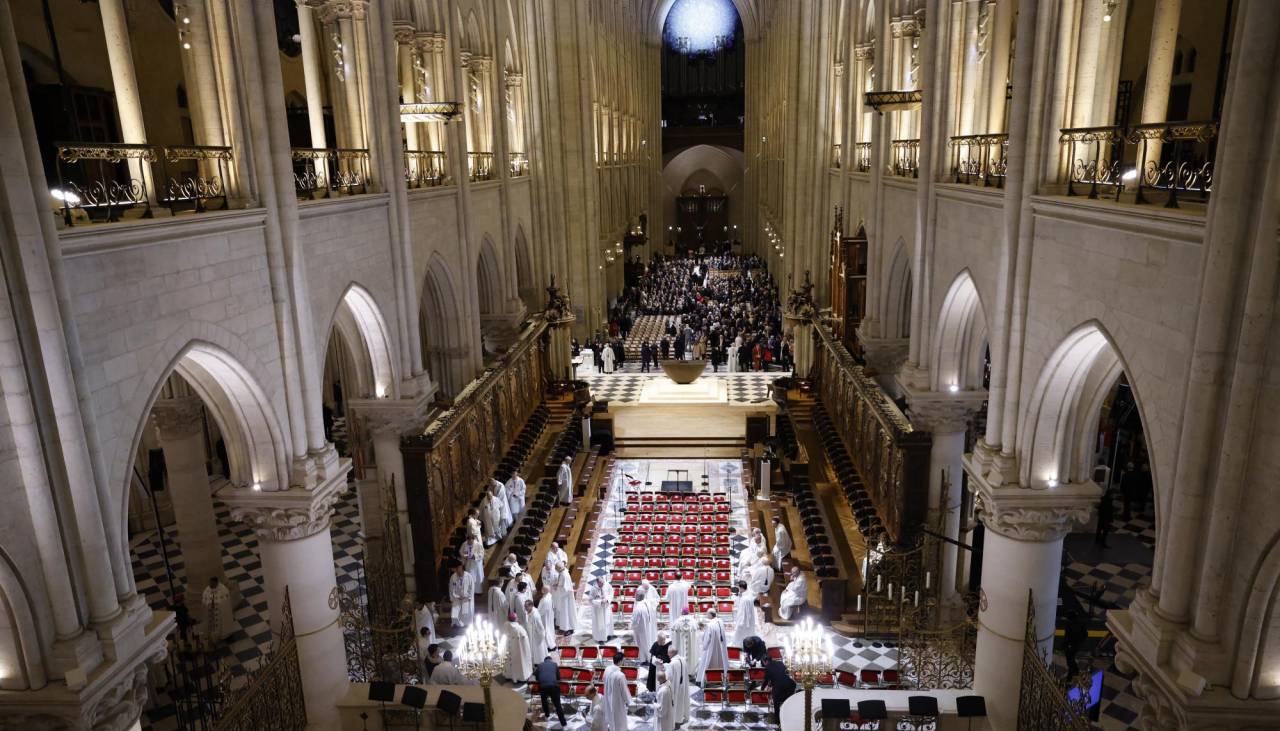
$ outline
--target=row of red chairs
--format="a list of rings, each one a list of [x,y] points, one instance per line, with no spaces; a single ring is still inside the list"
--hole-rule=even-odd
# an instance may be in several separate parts
[[[598,693],[603,694],[604,690],[604,683],[578,683],[560,682],[559,685],[561,697],[581,697],[586,695],[589,688],[594,684]],[[535,701],[540,693],[540,684],[533,682],[529,686],[530,698]],[[628,691],[633,698],[639,694],[640,683],[628,683]]]
[[[625,659],[638,660],[639,654],[639,646],[629,645],[618,647],[606,645],[559,645],[558,652],[561,662],[578,659],[585,661],[595,661],[610,660],[620,651]],[[742,658],[742,649],[738,647],[728,647],[727,652],[730,662],[740,662]],[[768,655],[774,659],[781,659],[781,648],[773,647],[767,649]]]
[[[660,515],[674,513],[696,514],[703,515],[728,515],[731,509],[728,503],[721,504],[717,503],[689,504],[638,503],[633,505],[628,505],[626,509],[628,515]]]
[[[696,605],[700,612],[705,612],[714,607],[718,613],[731,613],[734,608],[733,602],[726,602],[704,601],[700,602],[694,601],[690,605]],[[625,614],[631,614],[634,609],[634,602],[630,601],[620,602],[612,602],[612,610],[616,615],[620,613]],[[668,604],[665,602],[659,602],[659,613],[665,615],[668,611]]]
[[[725,703],[733,705],[750,705],[769,706],[772,702],[770,691],[753,691],[749,693],[745,690],[717,690],[707,688],[704,692],[704,703]]]
[[[719,521],[709,522],[705,516],[690,516],[678,514],[672,514],[667,516],[638,516],[624,519],[620,525],[620,529],[625,532],[650,531],[654,530],[686,532],[686,529],[691,529],[695,532],[729,532],[727,521]]]
[[[730,549],[728,545],[711,546],[705,545],[699,545],[695,546],[670,544],[666,545],[641,545],[633,546],[622,544],[613,549],[616,556],[645,556],[652,557],[673,556],[701,558],[713,557],[726,558],[730,555]]]
[[[730,536],[727,532],[723,534],[711,533],[682,533],[654,531],[655,532],[623,532],[622,540],[634,546],[689,546],[687,547],[726,545],[730,544]]]
[[[603,680],[604,668],[563,667],[562,665],[559,669],[559,680],[564,681],[586,683]],[[639,668],[635,666],[624,666],[620,668],[626,680],[633,681],[638,679]],[[636,653],[627,655],[631,659],[638,659],[638,647]],[[624,651],[628,649],[623,647]]]
[[[715,495],[704,493],[685,494],[679,493],[662,493],[646,492],[638,493],[632,492],[627,495],[627,502],[687,503],[692,502],[696,503],[713,502],[728,503],[728,498],[724,495]]]
[[[649,568],[654,569],[663,569],[674,568],[675,562],[669,559],[657,558],[615,558],[613,567],[624,569],[628,568],[639,569]],[[693,569],[700,570],[727,570],[731,568],[731,562],[727,559],[697,559],[693,564]],[[683,571],[686,562],[680,561],[679,565]]]
[[[628,584],[639,585],[645,578],[655,585],[664,584],[675,581],[677,577],[677,572],[671,571],[664,572],[655,570],[637,571],[629,571],[615,570],[610,573],[610,582],[617,585]],[[686,571],[682,573],[684,580],[708,583],[715,583],[728,584],[731,579],[730,572],[726,571],[711,572],[707,571]],[[712,587],[707,586],[698,586],[694,588],[697,597],[709,597],[713,595]],[[730,592],[726,590],[715,594],[726,597]]]

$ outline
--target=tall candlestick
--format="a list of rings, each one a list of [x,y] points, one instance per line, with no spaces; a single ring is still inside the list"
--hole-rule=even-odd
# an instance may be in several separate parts
[[[862,610],[862,596],[860,593],[856,598],[856,611],[860,613]]]

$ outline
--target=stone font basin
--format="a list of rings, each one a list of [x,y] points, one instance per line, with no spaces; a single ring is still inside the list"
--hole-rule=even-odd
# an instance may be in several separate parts
[[[693,382],[701,376],[706,366],[707,360],[666,360],[661,362],[662,369],[671,380],[678,384],[688,384]]]

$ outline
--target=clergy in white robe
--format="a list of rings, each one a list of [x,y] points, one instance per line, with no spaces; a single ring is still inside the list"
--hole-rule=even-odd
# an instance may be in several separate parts
[[[470,624],[474,615],[474,602],[475,586],[471,575],[459,565],[455,567],[454,572],[449,581],[449,596],[451,604],[451,623],[456,628]]]
[[[514,611],[517,615],[517,620],[523,624],[526,620],[525,602],[532,599],[532,592],[529,588],[529,584],[522,578],[509,581],[505,593],[506,605],[510,611]]]
[[[524,625],[529,639],[532,655],[538,657],[544,657],[555,649],[554,627],[548,630],[544,622],[542,613],[537,610],[532,600],[525,602],[525,618]]]
[[[499,582],[493,582],[490,586],[487,592],[487,611],[495,626],[501,626],[501,622],[508,612],[508,608],[504,590]]]
[[[740,580],[747,580],[747,571],[758,562],[760,555],[760,550],[758,545],[754,539],[750,539],[737,557],[737,578]]]
[[[747,574],[747,580],[751,591],[760,595],[768,595],[774,578],[774,572],[769,557],[762,556],[757,562],[755,566],[748,569]]]
[[[733,614],[734,628],[730,643],[736,647],[741,647],[743,640],[759,633],[755,603],[756,595],[745,582],[739,582],[739,593],[735,600]]]
[[[676,724],[683,724],[688,722],[690,713],[689,666],[685,657],[673,650],[671,653],[672,659],[666,666],[668,681],[672,685],[674,699],[675,719]]]
[[[479,540],[473,537],[462,544],[461,556],[465,570],[472,578],[473,591],[483,586],[484,578],[483,562],[485,557],[485,548]]]
[[[700,648],[701,656],[696,675],[701,686],[706,687],[706,670],[728,670],[728,647],[727,638],[722,622],[716,615],[716,611],[712,609],[707,612],[707,621],[702,631]]]
[[[605,374],[611,374],[614,372],[615,362],[615,355],[612,347],[608,345],[605,345],[602,350],[603,369]]]
[[[414,617],[414,627],[420,637],[421,635],[421,630],[425,629],[429,632],[425,637],[425,645],[434,644],[438,639],[435,626],[436,614],[434,603],[430,602],[423,602],[415,608]]]
[[[492,501],[498,513],[499,518],[498,531],[499,536],[505,536],[509,531],[513,522],[513,516],[510,510],[509,502],[505,484],[497,480],[491,480],[490,491]]]
[[[643,590],[644,601],[649,605],[656,623],[658,615],[659,606],[661,599],[661,595],[647,578],[643,578],[636,592],[636,600],[639,601]]]
[[[622,659],[622,653],[617,653],[612,664],[607,668],[604,674],[604,697],[606,722],[608,731],[627,731],[627,709],[630,702],[630,693],[628,687],[628,682],[620,666]]]
[[[220,641],[224,639],[232,633],[236,627],[233,610],[231,606],[229,589],[221,583],[218,577],[214,576],[209,579],[209,583],[203,591],[201,600],[202,608],[205,614],[205,633],[211,640]]]
[[[515,474],[506,482],[506,487],[509,509],[514,519],[517,516],[522,513],[525,507],[527,492],[527,487],[523,478],[519,474]]]
[[[477,539],[483,540],[483,530],[482,523],[479,516],[479,511],[474,507],[469,509],[466,520],[467,532],[468,537],[473,537]]]
[[[437,685],[477,685],[479,681],[468,678],[461,673],[452,662],[452,653],[447,651],[443,654],[444,660],[432,672],[430,679],[430,684]]]
[[[779,601],[779,613],[782,618],[788,620],[792,619],[807,602],[807,581],[803,572],[796,566],[791,572],[791,579],[781,595]]]
[[[595,684],[587,687],[586,698],[589,706],[583,712],[587,719],[587,724],[584,728],[590,731],[609,731],[604,696],[598,692]]]
[[[592,633],[593,641],[600,643],[606,642],[612,634],[613,621],[612,602],[614,598],[614,589],[605,577],[600,577],[589,585],[586,592],[592,608]]]
[[[647,600],[647,594],[643,599],[638,590],[633,607],[632,616],[632,631],[635,645],[639,647],[639,655],[638,660],[643,663],[650,661],[650,649],[656,638],[657,632],[656,615]]]
[[[728,359],[727,363],[729,372],[737,372],[739,363],[738,364],[739,347],[736,343],[729,345],[728,352]]]
[[[553,649],[557,646],[554,604],[554,598],[550,584],[544,584],[541,597],[537,604],[537,611],[541,615],[544,629],[544,640],[547,644],[549,649]]]
[[[573,634],[577,630],[576,619],[576,605],[574,595],[575,591],[572,578],[566,565],[560,564],[557,569],[552,589],[554,602],[556,627],[561,631],[567,634]]]
[[[557,472],[558,502],[563,505],[568,505],[572,502],[573,482],[573,478],[571,460],[567,457],[562,463]]]
[[[773,517],[774,541],[774,548],[772,554],[775,571],[781,571],[783,567],[782,562],[789,557],[793,546],[792,540],[785,526],[778,517]]]
[[[673,649],[684,659],[690,672],[697,668],[700,656],[700,639],[698,633],[698,622],[693,614],[687,613],[675,624],[672,630]]]
[[[494,544],[498,538],[498,528],[500,516],[494,504],[490,493],[484,492],[479,510],[483,536],[485,547]]]
[[[674,731],[676,724],[676,711],[675,692],[672,684],[668,679],[665,672],[659,671],[657,678],[659,684],[655,704],[655,718],[654,731]]]
[[[510,612],[507,616],[505,631],[507,636],[507,657],[504,669],[503,675],[515,683],[524,683],[532,674],[532,654],[529,635],[518,621],[514,612]]]
[[[680,577],[668,585],[665,598],[668,604],[668,619],[669,625],[673,626],[689,607],[688,599],[691,589],[689,582]]]
[[[542,570],[541,582],[545,586],[552,580],[559,564],[569,565],[568,557],[565,551],[561,549],[558,543],[553,542],[546,556]]]

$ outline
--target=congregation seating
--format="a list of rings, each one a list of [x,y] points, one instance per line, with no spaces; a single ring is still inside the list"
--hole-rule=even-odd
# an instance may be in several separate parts
[[[682,578],[695,583],[692,596],[704,610],[715,606],[719,611],[732,610],[731,531],[729,521],[731,506],[724,495],[693,494],[633,493],[627,497],[625,516],[619,527],[619,541],[614,550],[614,562],[610,580],[626,599],[633,597],[637,586],[646,578],[661,592],[669,582]],[[620,608],[627,610],[625,598]]]

